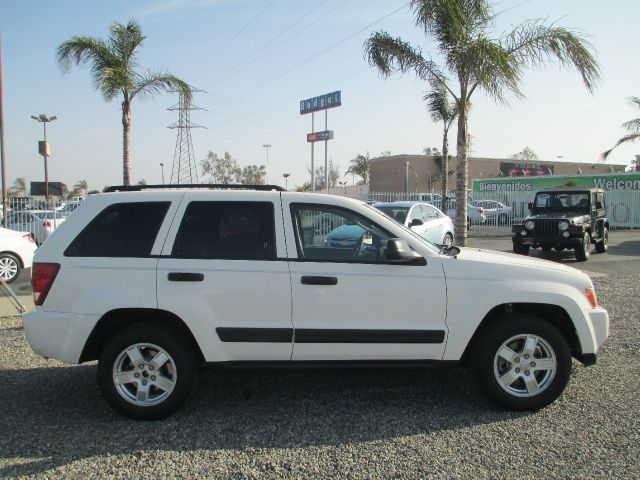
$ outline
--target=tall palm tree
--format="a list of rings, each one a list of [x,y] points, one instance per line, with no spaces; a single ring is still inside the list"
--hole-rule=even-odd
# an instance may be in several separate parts
[[[59,45],[57,51],[57,60],[63,72],[68,72],[74,63],[79,66],[89,63],[96,90],[100,91],[105,101],[111,101],[117,97],[121,98],[123,134],[123,183],[128,186],[131,182],[131,170],[130,139],[132,114],[131,105],[134,99],[149,97],[161,92],[177,91],[182,96],[184,105],[188,108],[191,101],[191,91],[189,85],[172,74],[158,71],[148,71],[141,73],[137,72],[136,50],[145,39],[136,20],[130,20],[125,26],[115,21],[111,24],[108,40],[86,36],[74,36]]]
[[[620,138],[612,148],[602,153],[601,158],[605,161],[610,153],[617,147],[622,144],[630,142],[634,142],[640,139],[640,118],[636,118],[626,122],[621,126],[629,133],[626,135]],[[631,97],[627,100],[631,106],[640,109],[640,97]]]
[[[395,72],[405,73],[412,72],[420,79],[427,81],[432,85],[440,84],[455,100],[458,114],[457,127],[457,139],[456,212],[455,227],[462,245],[466,243],[468,152],[468,118],[473,92],[483,91],[498,103],[506,103],[509,92],[522,99],[520,85],[525,68],[535,68],[555,59],[562,67],[577,69],[587,90],[592,91],[599,77],[599,66],[584,35],[540,20],[529,20],[517,25],[509,32],[500,34],[493,31],[495,17],[488,0],[412,0],[410,5],[416,24],[429,39],[435,40],[435,48],[442,57],[442,63],[438,64],[416,47],[383,31],[373,33],[365,43],[365,55],[371,65],[377,68],[384,78]]]
[[[442,122],[443,126],[442,141],[442,157],[441,166],[442,170],[441,177],[441,196],[442,200],[441,207],[442,211],[446,214],[448,210],[447,201],[447,195],[448,187],[447,183],[449,167],[448,156],[448,133],[451,126],[457,115],[456,105],[455,102],[450,101],[449,94],[440,84],[436,84],[433,89],[424,96],[429,111],[434,122]]]
[[[78,191],[79,192],[84,190],[85,194],[88,189],[88,184],[86,180],[82,179],[83,180],[79,180],[73,187],[74,191]]]
[[[361,176],[362,180],[362,185],[367,185],[369,181],[370,161],[368,153],[366,156],[359,154],[354,158],[350,161],[350,165],[348,169],[345,174],[345,176],[349,174]]]

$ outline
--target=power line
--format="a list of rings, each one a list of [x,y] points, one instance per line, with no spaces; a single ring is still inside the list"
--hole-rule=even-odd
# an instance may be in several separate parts
[[[258,14],[253,17],[243,26],[234,34],[222,45],[208,57],[198,66],[191,71],[189,75],[195,71],[200,69],[214,58],[226,47],[236,38],[242,33],[253,23],[267,10],[278,0],[272,0],[269,4],[261,10]]]
[[[314,60],[355,37],[364,31],[407,7],[410,3],[407,3],[351,34],[323,49],[311,55],[299,62],[247,88],[230,96],[219,104],[215,104],[210,107],[210,110],[218,109],[227,105],[276,81],[284,76]]]
[[[237,64],[224,72],[204,86],[207,88],[217,83],[222,79],[227,77],[230,74],[236,73],[236,69],[242,69],[243,65],[248,62],[250,64],[255,56],[289,30],[297,25],[302,20],[326,3],[329,0],[322,0],[301,16],[263,44],[257,49],[247,56]]]

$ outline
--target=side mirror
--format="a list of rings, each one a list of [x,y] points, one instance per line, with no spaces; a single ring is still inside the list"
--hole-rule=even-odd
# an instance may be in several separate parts
[[[388,240],[387,245],[384,251],[385,258],[392,263],[406,264],[415,262],[423,257],[411,249],[406,241],[398,238]]]
[[[531,210],[532,210],[533,206],[533,204],[534,203],[530,202],[528,204],[528,209]]]
[[[424,222],[420,219],[413,219],[410,224],[410,227],[420,226],[424,224]]]

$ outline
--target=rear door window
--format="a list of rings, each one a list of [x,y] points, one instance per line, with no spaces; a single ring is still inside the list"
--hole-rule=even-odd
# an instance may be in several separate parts
[[[144,257],[149,256],[159,230],[171,202],[130,202],[110,205],[97,215],[81,232],[73,241],[63,255],[73,257]]]
[[[222,259],[241,260],[275,260],[276,252],[273,202],[220,202],[194,201],[187,206],[173,247],[172,256],[182,258]]]

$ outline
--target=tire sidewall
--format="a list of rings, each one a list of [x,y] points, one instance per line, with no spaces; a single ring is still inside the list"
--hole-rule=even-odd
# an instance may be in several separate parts
[[[136,324],[118,333],[108,342],[99,359],[97,373],[99,386],[108,403],[118,412],[131,418],[142,420],[153,420],[163,418],[175,412],[185,403],[193,387],[195,374],[195,363],[187,344],[178,332],[151,324]],[[173,359],[177,373],[176,385],[171,393],[161,404],[145,407],[137,406],[124,399],[117,390],[113,381],[113,369],[115,361],[123,350],[137,343],[149,343],[157,345],[166,351]]]
[[[499,319],[487,328],[477,343],[473,351],[475,357],[471,360],[475,366],[474,373],[482,390],[492,400],[501,405],[514,410],[537,410],[543,408],[551,403],[561,395],[569,379],[571,368],[571,355],[569,347],[561,332],[551,324],[536,316],[524,314],[510,314]],[[555,375],[550,385],[541,393],[533,397],[517,397],[508,393],[499,385],[494,373],[494,358],[501,345],[508,339],[519,334],[534,334],[544,339],[555,352],[557,365]]]

